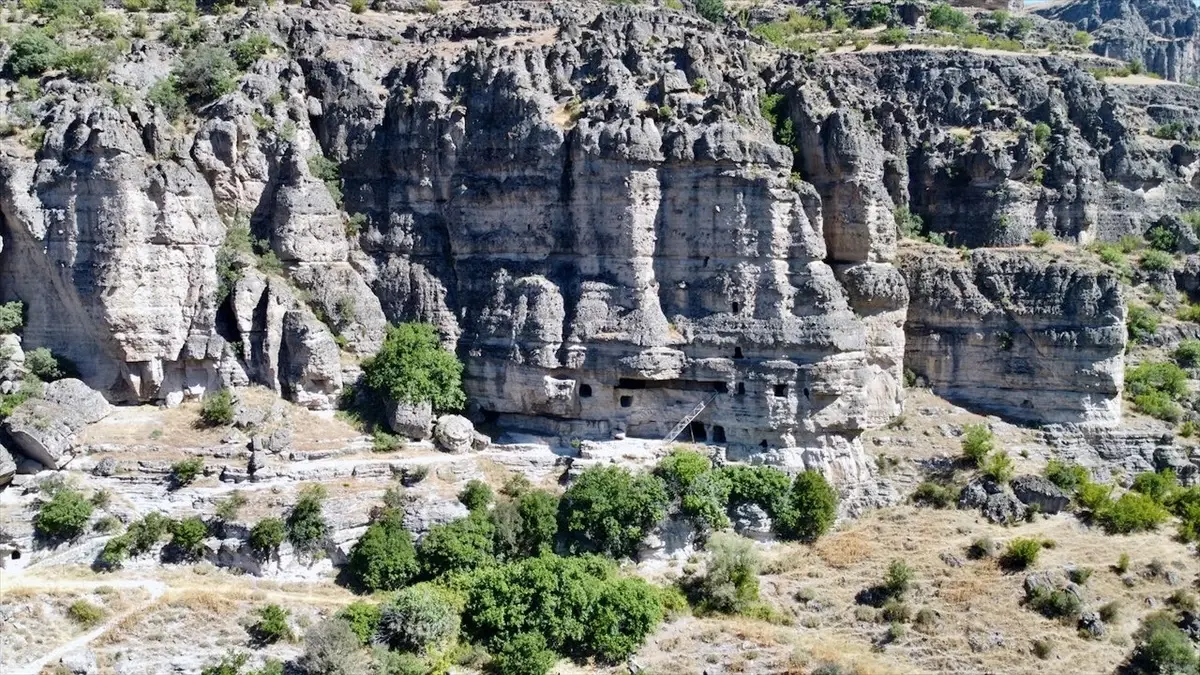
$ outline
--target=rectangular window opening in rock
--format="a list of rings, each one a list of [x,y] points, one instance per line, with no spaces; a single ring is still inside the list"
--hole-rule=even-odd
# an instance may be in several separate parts
[[[621,408],[628,408],[632,406],[632,396],[621,396],[619,400]]]
[[[774,396],[779,397],[787,397],[787,384],[773,384],[773,390]]]

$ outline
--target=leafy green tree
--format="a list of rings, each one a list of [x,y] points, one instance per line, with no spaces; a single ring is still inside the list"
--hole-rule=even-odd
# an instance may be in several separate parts
[[[981,466],[986,458],[995,447],[993,432],[986,426],[982,424],[969,424],[964,426],[961,444],[964,456],[972,465]]]
[[[560,503],[560,529],[566,536],[568,545],[573,551],[602,552],[614,557],[633,556],[646,534],[664,518],[668,499],[663,482],[655,476],[648,474],[633,474],[624,468],[613,466],[597,466],[586,469],[567,490]]]
[[[178,91],[175,78],[167,77],[156,82],[147,92],[147,101],[159,109],[168,120],[175,120],[182,116],[187,110],[187,102],[185,96]]]
[[[200,557],[204,547],[204,540],[208,533],[207,526],[201,518],[193,516],[172,523],[171,530],[172,535],[171,546],[182,556],[187,559],[196,559]]]
[[[363,380],[367,387],[381,397],[397,401],[413,403],[429,402],[435,410],[459,410],[466,401],[461,382],[463,366],[456,356],[441,348],[435,329],[429,324],[405,323],[398,326],[389,326],[383,346],[377,354],[363,362]]]
[[[460,572],[467,572],[493,564],[495,560],[493,544],[494,526],[484,514],[475,513],[461,519],[433,526],[421,541],[418,550],[418,559],[422,575],[430,579]]]
[[[554,495],[543,490],[531,490],[520,495],[517,499],[517,508],[520,518],[520,527],[518,537],[518,552],[524,556],[533,556],[551,550],[558,529],[557,516],[560,500]]]
[[[459,610],[451,592],[445,589],[426,582],[400,590],[392,600],[381,607],[379,625],[377,634],[382,641],[394,650],[420,652],[448,647],[458,633],[460,625]]]
[[[8,65],[15,76],[39,76],[54,67],[61,55],[62,49],[58,42],[41,29],[28,28],[21,31],[12,42],[8,61]]]
[[[362,645],[368,645],[376,633],[380,621],[381,609],[379,605],[361,601],[355,601],[346,606],[338,613],[337,617],[345,622],[355,634]]]
[[[325,488],[317,483],[302,489],[286,520],[287,537],[298,552],[314,553],[323,546],[330,529],[323,515],[323,503],[326,496]]]
[[[724,0],[696,0],[696,7],[697,13],[707,20],[716,23],[724,20],[726,9]]]
[[[260,33],[254,33],[233,43],[230,47],[230,53],[238,68],[245,70],[249,69],[257,61],[270,52],[273,44],[267,35]]]
[[[494,655],[492,663],[497,675],[543,675],[549,672],[558,659],[557,655],[548,648],[545,637],[539,633],[528,632],[519,634],[502,645],[498,653]]]
[[[1131,486],[1132,490],[1143,494],[1160,504],[1166,503],[1174,491],[1178,488],[1179,484],[1174,470],[1169,467],[1158,472],[1145,472],[1136,476]]]
[[[78,491],[68,487],[62,487],[56,491],[51,499],[41,505],[34,521],[35,532],[41,537],[52,540],[70,540],[82,534],[93,512],[94,505]]]
[[[202,45],[185,51],[172,70],[174,88],[191,102],[201,104],[210,102],[231,92],[236,88],[239,77],[238,67],[225,49],[212,45]]]
[[[286,537],[286,527],[283,521],[277,518],[265,518],[254,525],[249,534],[249,543],[251,547],[259,557],[265,559],[276,552]]]
[[[370,525],[365,533],[351,549],[347,566],[348,573],[354,583],[361,588],[371,592],[396,590],[403,587],[417,574],[419,567],[411,535],[404,527],[401,514],[389,508],[382,516]]]
[[[304,635],[305,650],[297,660],[297,664],[306,675],[365,675],[368,671],[368,658],[361,650],[358,637],[347,623],[335,617],[320,622],[311,627]]]
[[[661,460],[655,468],[653,473],[664,482],[668,495],[672,498],[680,498],[695,481],[712,469],[712,461],[699,452],[677,448]]]
[[[837,493],[820,472],[809,470],[797,475],[790,491],[789,511],[781,524],[777,524],[777,530],[785,536],[803,541],[811,541],[826,533],[835,522],[838,499]]]
[[[60,379],[65,376],[65,372],[60,366],[59,361],[48,348],[40,347],[26,352],[25,366],[28,371],[40,380],[47,382]]]
[[[938,3],[931,8],[928,17],[928,23],[930,27],[937,29],[957,31],[968,27],[971,23],[969,18],[961,11],[956,9],[945,3]]]
[[[785,472],[773,467],[761,466],[732,465],[720,468],[719,473],[729,484],[728,506],[732,508],[744,504],[755,504],[761,507],[776,521],[786,519],[789,508],[789,493],[792,481]]]
[[[249,631],[256,642],[263,645],[276,643],[283,639],[289,641],[293,639],[293,634],[288,622],[290,612],[276,604],[269,604],[259,608],[256,613],[257,620],[250,626]]]
[[[490,486],[486,483],[476,479],[471,479],[458,495],[458,500],[472,512],[479,511],[486,511],[493,500],[494,494]]]
[[[0,334],[6,334],[15,332],[22,327],[24,322],[23,313],[24,306],[22,302],[18,301],[13,301],[4,304],[0,304]]]

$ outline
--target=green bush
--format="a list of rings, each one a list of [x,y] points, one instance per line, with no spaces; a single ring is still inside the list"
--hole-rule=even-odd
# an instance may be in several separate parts
[[[964,426],[961,444],[963,455],[971,464],[977,467],[982,465],[985,459],[994,449],[994,436],[990,429],[982,424],[969,424]]]
[[[535,633],[542,636],[550,650],[578,658],[594,657],[605,663],[616,663],[633,654],[662,619],[660,595],[655,588],[641,579],[618,577],[613,563],[591,556],[569,558],[547,555],[479,571],[473,576],[467,591],[463,623],[464,633],[495,653],[524,633]]]
[[[129,525],[126,534],[130,539],[129,553],[134,556],[140,556],[150,551],[171,529],[172,521],[159,512],[151,512]]]
[[[1007,483],[1013,476],[1015,471],[1012,459],[1005,451],[999,451],[988,455],[981,467],[982,474],[999,483]]]
[[[1172,256],[1165,252],[1151,249],[1143,252],[1139,260],[1139,264],[1142,270],[1150,272],[1169,272],[1173,270],[1174,264],[1174,260]]]
[[[285,522],[288,539],[298,552],[315,553],[324,545],[330,529],[323,515],[323,504],[326,494],[324,487],[318,484],[306,486],[301,490],[297,501],[291,509]]]
[[[558,497],[542,490],[529,490],[519,494],[516,499],[500,502],[489,515],[493,528],[493,546],[496,557],[502,560],[509,561],[538,555],[551,550],[558,529]]]
[[[420,653],[449,646],[459,631],[460,622],[457,604],[450,591],[427,583],[413,586],[401,590],[387,603],[381,607],[377,635],[380,641],[397,651],[410,651]]]
[[[752,542],[736,535],[725,533],[715,533],[708,541],[708,560],[705,574],[692,587],[693,602],[700,610],[734,614],[744,612],[759,601],[758,571],[761,563]]]
[[[44,347],[40,347],[26,352],[25,367],[32,375],[45,382],[61,379],[65,376],[65,372],[60,366],[59,361],[50,350]]]
[[[1064,491],[1070,494],[1074,493],[1079,486],[1088,482],[1090,477],[1087,469],[1077,464],[1069,464],[1056,459],[1050,459],[1045,470],[1045,477]]]
[[[201,518],[193,516],[171,523],[171,545],[184,559],[198,559],[204,550],[204,540],[209,532],[207,526]]]
[[[230,47],[230,53],[238,68],[247,70],[272,49],[272,43],[269,37],[261,33],[255,33],[233,43]]]
[[[1179,485],[1175,471],[1169,467],[1158,472],[1144,472],[1136,476],[1131,486],[1132,490],[1143,494],[1160,504],[1166,504]]]
[[[908,590],[915,575],[914,571],[905,561],[897,559],[891,562],[883,583],[883,587],[888,596],[894,598],[901,598]]]
[[[185,96],[178,91],[173,77],[168,77],[158,81],[148,89],[146,98],[148,102],[158,108],[168,120],[175,120],[182,116],[187,110],[187,102]]]
[[[662,480],[666,488],[668,495],[672,498],[680,498],[698,478],[711,470],[713,465],[710,459],[704,455],[695,451],[676,448],[659,462],[654,470],[654,474]]]
[[[528,632],[516,635],[511,639],[505,642],[494,656],[491,665],[497,675],[543,675],[549,672],[559,658],[548,648],[546,638],[539,633]]]
[[[39,536],[51,540],[68,540],[73,539],[83,533],[95,507],[78,491],[68,487],[62,487],[55,492],[50,500],[42,503],[34,520],[34,529]]]
[[[1036,144],[1043,147],[1049,141],[1052,131],[1051,127],[1046,122],[1038,122],[1033,128],[1033,137]]]
[[[756,504],[765,510],[776,522],[777,529],[784,521],[789,519],[790,504],[789,497],[793,481],[786,473],[774,467],[760,466],[730,465],[715,471],[719,480],[728,485],[727,503],[730,508],[745,504]]]
[[[89,627],[99,624],[103,620],[105,613],[102,608],[92,604],[82,599],[78,599],[69,606],[67,613],[71,619],[82,626]]]
[[[237,87],[239,76],[238,67],[225,49],[211,45],[203,45],[186,50],[172,69],[173,85],[177,92],[193,103],[201,104],[213,101],[233,91]]]
[[[1010,541],[1001,557],[1001,564],[1010,569],[1023,570],[1035,563],[1042,548],[1042,541],[1032,538],[1017,538]]]
[[[398,326],[389,326],[384,343],[377,354],[362,363],[363,380],[367,387],[383,398],[411,403],[430,402],[435,410],[458,410],[465,402],[465,394],[461,386],[462,364],[455,355],[441,348],[436,331],[430,324],[406,323]]]
[[[720,22],[724,19],[726,10],[724,0],[696,0],[695,4],[697,13],[707,20],[716,23]]]
[[[256,620],[251,626],[249,631],[254,639],[261,644],[273,644],[282,640],[291,641],[293,638],[293,634],[288,623],[289,611],[275,604],[268,604],[258,609],[256,613]]]
[[[1126,371],[1125,382],[1127,391],[1134,395],[1156,391],[1165,392],[1173,401],[1187,394],[1187,372],[1170,362],[1144,362]]]
[[[700,531],[711,531],[723,529],[730,525],[727,513],[732,485],[728,479],[729,475],[723,472],[713,471],[700,475],[687,489],[680,501],[680,510],[688,516]]]
[[[254,525],[249,534],[249,543],[251,547],[259,557],[265,559],[276,552],[286,537],[286,527],[283,521],[277,518],[265,518]]]
[[[789,493],[790,499],[786,516],[779,518],[783,523],[776,523],[776,528],[784,537],[805,541],[813,541],[828,531],[835,521],[838,499],[837,493],[819,471],[807,470],[797,475]]]
[[[1160,391],[1154,391],[1134,396],[1133,403],[1138,410],[1155,418],[1170,422],[1176,422],[1181,418],[1182,410],[1168,395]]]
[[[877,40],[880,44],[896,46],[902,45],[908,42],[910,38],[909,31],[905,28],[901,27],[887,28],[879,34]]]
[[[423,577],[432,579],[451,574],[470,571],[493,564],[495,560],[493,544],[494,528],[491,522],[485,515],[477,513],[454,521],[433,526],[421,541],[418,550],[417,557]]]
[[[241,491],[235,490],[226,498],[221,500],[216,503],[215,514],[218,519],[225,522],[232,522],[237,520],[241,509],[248,503],[248,499]]]
[[[226,388],[204,396],[201,407],[200,416],[202,423],[208,426],[225,426],[233,423],[236,413],[235,402],[231,391]]]
[[[1145,237],[1152,249],[1169,253],[1175,251],[1178,245],[1178,235],[1173,231],[1160,225],[1156,225],[1147,232]]]
[[[359,643],[364,646],[370,643],[377,631],[381,614],[381,606],[362,601],[354,601],[338,612],[337,617],[346,623],[358,639]]]
[[[560,503],[560,530],[566,535],[568,548],[578,552],[601,552],[614,557],[633,556],[647,532],[664,518],[668,499],[663,482],[657,477],[647,474],[633,474],[619,466],[596,466],[586,469],[566,491]]]
[[[492,502],[494,498],[494,494],[490,486],[486,483],[476,479],[471,479],[457,496],[459,501],[472,512],[477,511],[486,511],[488,507]]]
[[[1139,642],[1130,659],[1130,672],[1145,675],[1193,675],[1200,671],[1200,661],[1190,638],[1176,626],[1171,615],[1163,613],[1155,613],[1143,620],[1143,624],[1136,635]]]
[[[68,50],[62,53],[55,66],[65,71],[73,79],[92,82],[97,82],[103,79],[108,73],[110,65],[117,55],[113,49],[102,46],[93,45],[75,49]]]
[[[346,568],[352,583],[363,590],[370,592],[399,590],[418,574],[419,567],[411,535],[403,525],[402,514],[389,508],[382,516],[370,525],[364,534],[351,549]]]
[[[1172,359],[1180,366],[1186,368],[1195,368],[1200,367],[1200,340],[1193,339],[1182,340],[1173,353]]]
[[[200,457],[192,457],[178,461],[171,466],[171,477],[176,487],[181,487],[193,483],[196,479],[204,470],[204,460]]]
[[[1049,232],[1044,230],[1035,230],[1031,236],[1031,244],[1036,247],[1040,248],[1044,247],[1053,241],[1054,239],[1053,235]]]
[[[417,655],[409,653],[394,652],[381,645],[377,645],[372,648],[373,671],[371,671],[372,675],[427,675],[431,672],[429,666],[424,659]]]
[[[1030,607],[1047,617],[1052,619],[1071,620],[1077,619],[1082,609],[1082,603],[1077,595],[1065,589],[1054,589],[1038,588],[1029,601]]]
[[[938,3],[931,8],[927,19],[928,25],[933,29],[958,31],[968,27],[971,23],[969,18],[962,12],[945,3]]]
[[[0,304],[0,334],[7,334],[12,333],[18,330],[22,327],[24,322],[23,316],[24,304],[18,300],[6,303]]]
[[[925,481],[918,485],[914,491],[911,498],[914,503],[927,505],[936,508],[943,509],[952,507],[958,500],[960,490],[954,486],[944,485],[929,481]]]
[[[870,28],[888,23],[891,18],[891,9],[888,4],[878,3],[874,3],[862,17],[860,24],[864,28]]]
[[[13,40],[10,47],[8,66],[16,77],[27,76],[37,77],[54,67],[61,55],[62,49],[58,42],[41,29],[25,28]]]
[[[1111,503],[1112,485],[1084,481],[1080,483],[1076,495],[1079,504],[1094,514],[1104,511]]]
[[[1099,521],[1108,533],[1129,533],[1153,530],[1166,521],[1169,515],[1166,509],[1148,496],[1134,492],[1128,492],[1097,514]]]
[[[297,664],[303,673],[314,675],[363,675],[367,672],[368,662],[366,655],[361,651],[359,639],[347,623],[338,618],[331,618],[319,622],[310,628],[304,635],[304,651],[297,660]]]

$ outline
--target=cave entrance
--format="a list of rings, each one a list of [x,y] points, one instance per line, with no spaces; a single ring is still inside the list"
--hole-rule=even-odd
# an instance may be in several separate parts
[[[688,425],[688,430],[693,442],[700,443],[707,443],[707,434],[704,424],[698,421],[693,421]]]
[[[726,434],[722,425],[714,425],[712,428],[712,441],[715,443],[727,443]]]
[[[621,396],[619,400],[620,406],[623,408],[628,408],[632,406],[633,401],[632,396]]]
[[[581,384],[579,391],[579,396],[582,398],[588,398],[592,396],[592,387],[588,384]]]

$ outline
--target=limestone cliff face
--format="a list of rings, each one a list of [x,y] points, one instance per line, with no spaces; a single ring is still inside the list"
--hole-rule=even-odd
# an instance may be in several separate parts
[[[922,245],[903,252],[898,261],[911,294],[906,327],[905,364],[925,380],[935,392],[961,404],[1011,418],[1036,422],[1110,424],[1120,421],[1126,335],[1125,310],[1118,279],[1112,272],[1095,270],[1075,263],[1051,261],[1047,254],[975,250],[964,261],[958,253]]]

